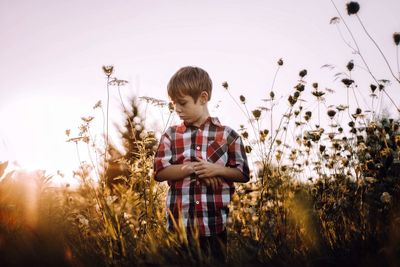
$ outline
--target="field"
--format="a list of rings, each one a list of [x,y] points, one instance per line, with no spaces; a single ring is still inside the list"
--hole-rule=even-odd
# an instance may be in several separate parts
[[[388,65],[388,74],[393,81],[376,78],[365,61],[366,55],[355,49],[370,82],[369,88],[362,91],[372,110],[348,103],[358,103],[361,95],[357,85],[366,82],[353,80],[353,73],[360,69],[353,61],[349,61],[342,72],[335,73],[337,90],[346,92],[347,103],[328,105],[329,99],[334,97],[334,91],[307,79],[307,69],[300,70],[292,91],[285,100],[278,100],[273,85],[263,107],[249,108],[245,94],[235,98],[227,81],[213,90],[225,90],[236,110],[245,116],[246,120],[238,131],[243,139],[253,170],[251,182],[236,185],[236,192],[231,203],[228,224],[228,266],[400,266],[400,125],[398,99],[392,99],[389,91],[400,87],[400,75]],[[120,128],[124,149],[116,149],[106,133],[103,144],[92,138],[91,125],[94,117],[83,117],[76,137],[67,130],[67,140],[74,146],[82,145],[92,152],[93,158],[90,162],[81,161],[79,148],[76,153],[80,163],[74,175],[80,182],[79,187],[55,187],[52,183],[53,176],[41,171],[24,175],[9,169],[6,162],[0,163],[0,266],[215,266],[213,260],[201,254],[197,246],[189,246],[184,229],[180,228],[173,234],[165,230],[165,198],[168,185],[153,180],[153,161],[158,142],[155,131],[145,128],[142,106],[152,105],[173,115],[173,109],[164,101],[146,97],[130,99],[129,107],[123,101],[125,124]],[[114,77],[114,66],[103,66],[107,91],[112,87],[121,88],[128,82]],[[94,108],[103,111],[106,128],[108,134],[108,103],[97,102]],[[394,115],[383,112],[379,105],[384,102],[398,112]],[[276,71],[273,82],[278,78],[279,70],[285,66],[283,58],[276,61]],[[358,7],[354,4],[347,7],[349,15],[357,16]],[[311,99],[314,109],[310,110],[302,104],[304,98]],[[393,41],[398,52],[400,34],[394,32]],[[337,16],[330,23],[337,23],[341,19]]]

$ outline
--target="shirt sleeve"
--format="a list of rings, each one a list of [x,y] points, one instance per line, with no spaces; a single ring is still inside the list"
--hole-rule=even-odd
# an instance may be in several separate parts
[[[171,165],[172,154],[171,151],[171,141],[169,137],[166,133],[165,133],[161,136],[159,145],[155,155],[154,162],[154,177],[156,177],[158,173],[159,172],[163,169]]]
[[[232,131],[232,135],[230,139],[231,139],[231,142],[228,142],[228,159],[227,166],[239,169],[246,178],[249,179],[249,175],[250,175],[248,163],[244,145],[241,138],[236,132]]]

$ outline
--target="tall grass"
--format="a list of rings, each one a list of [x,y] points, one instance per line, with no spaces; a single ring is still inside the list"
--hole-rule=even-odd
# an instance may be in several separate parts
[[[230,206],[230,217],[228,223],[228,266],[376,266],[380,264],[397,267],[400,263],[400,209],[398,204],[400,196],[400,135],[398,113],[393,117],[375,111],[367,112],[363,106],[357,88],[359,81],[353,79],[353,73],[359,70],[356,60],[347,62],[346,71],[334,76],[340,80],[335,86],[346,91],[347,102],[339,105],[329,105],[329,99],[334,97],[332,91],[317,82],[307,81],[307,69],[300,70],[292,91],[283,102],[277,102],[274,85],[285,62],[280,59],[264,106],[254,108],[249,107],[243,94],[239,99],[234,98],[227,81],[222,87],[245,118],[243,125],[239,130],[254,166],[252,182],[245,184],[239,184]],[[100,101],[94,107],[102,110],[104,143],[99,144],[92,131],[93,117],[83,117],[77,137],[68,136],[68,141],[76,146],[79,166],[74,175],[80,180],[79,188],[64,187],[52,188],[48,182],[52,178],[43,172],[28,177],[36,190],[27,190],[27,179],[6,170],[7,163],[0,163],[0,266],[23,266],[35,264],[45,266],[213,266],[213,260],[202,255],[196,242],[189,242],[184,231],[177,221],[177,231],[170,233],[165,228],[165,199],[167,184],[154,182],[152,166],[156,141],[154,131],[144,130],[129,116],[130,112],[121,98],[130,140],[136,144],[131,158],[113,157],[108,132],[108,103],[104,111]],[[377,78],[371,71],[371,83],[369,95],[372,109],[376,103],[386,102],[397,108],[398,103],[389,96],[386,80]],[[146,108],[151,105],[170,115],[162,127],[167,128],[173,112],[166,102],[148,97],[142,97]],[[104,69],[107,92],[112,86],[123,87],[127,82],[113,77],[114,68],[108,65]],[[123,175],[117,176],[118,183],[107,183],[111,160],[126,168]],[[86,163],[80,159],[82,144],[92,157]],[[355,47],[362,63],[366,64],[366,55],[362,55],[356,44],[346,41],[350,48]],[[284,105],[284,114],[277,114],[277,104]],[[393,36],[397,49],[400,42],[396,32]],[[353,15],[357,13],[352,5],[348,14]],[[312,99],[306,107],[303,98]],[[345,29],[352,31],[347,23]],[[30,205],[33,198],[36,205]]]

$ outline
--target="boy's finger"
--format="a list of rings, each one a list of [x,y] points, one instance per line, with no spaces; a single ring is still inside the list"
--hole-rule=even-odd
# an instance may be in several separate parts
[[[195,157],[195,159],[199,162],[203,161],[203,159],[198,157]]]

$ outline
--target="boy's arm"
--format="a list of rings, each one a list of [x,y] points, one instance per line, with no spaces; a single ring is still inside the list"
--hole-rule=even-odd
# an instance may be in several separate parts
[[[240,137],[236,132],[232,130],[227,136],[228,150],[227,148],[228,160],[226,166],[210,162],[197,158],[198,162],[194,165],[195,172],[198,177],[202,179],[206,178],[217,177],[221,177],[225,179],[225,181],[232,182],[239,182],[244,183],[249,181],[249,169],[247,161],[247,158],[243,143]]]
[[[194,170],[197,176],[202,179],[206,178],[219,177],[223,177],[226,181],[235,182],[240,182],[244,183],[249,181],[249,177],[244,175],[239,169],[235,168],[228,167],[213,163],[208,162],[204,160],[198,159],[199,161],[194,164]]]
[[[159,171],[155,176],[155,180],[160,182],[165,181],[172,181],[179,180],[191,175],[193,172],[194,174],[194,167],[193,169],[194,162],[186,162],[188,163],[181,164],[177,164],[171,165]]]

